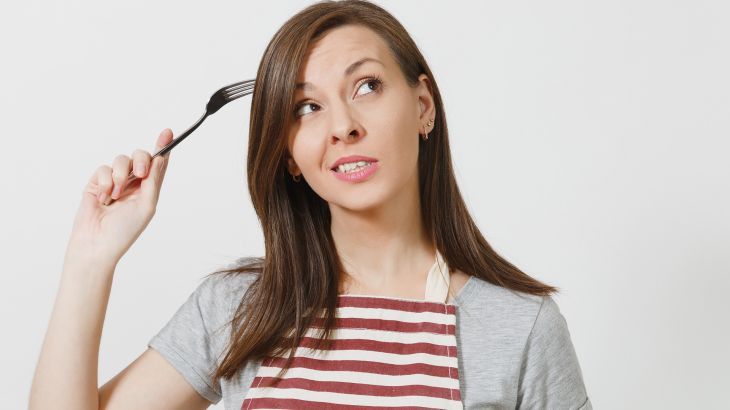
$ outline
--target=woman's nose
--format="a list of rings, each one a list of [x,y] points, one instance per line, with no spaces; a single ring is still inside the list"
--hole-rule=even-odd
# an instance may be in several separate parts
[[[355,117],[351,107],[346,104],[336,104],[330,109],[331,119],[331,143],[335,144],[339,139],[345,142],[349,142],[357,139],[363,135],[362,127],[359,122]]]

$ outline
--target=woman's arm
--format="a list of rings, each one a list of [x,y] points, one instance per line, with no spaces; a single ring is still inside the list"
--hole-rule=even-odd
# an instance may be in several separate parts
[[[110,293],[115,266],[68,260],[64,266],[56,299],[35,372],[30,394],[29,409],[98,409],[98,387],[97,376],[99,347],[104,318]]]
[[[100,388],[98,388],[98,357],[101,334],[115,267],[92,263],[69,262],[63,270],[61,282],[31,389],[29,409],[72,409],[76,410],[145,409],[207,409],[211,403],[200,395],[169,362],[153,349],[148,349],[129,365]]]
[[[579,410],[592,410],[592,404],[587,394],[580,365],[572,342],[566,319],[560,311],[559,307],[552,297],[544,296],[541,306],[524,350],[518,388],[517,409],[549,408]]]
[[[116,264],[141,234],[154,216],[170,153],[153,158],[149,152],[137,150],[130,156],[118,155],[111,166],[103,165],[97,168],[82,191],[81,203],[78,209],[64,260],[60,283],[32,383],[29,400],[30,409],[70,409],[79,410],[99,408],[98,377],[98,359],[100,339]],[[165,128],[157,138],[156,149],[160,150],[174,139],[171,130]],[[138,179],[130,182],[127,175],[133,170]],[[156,388],[165,383],[157,383]]]

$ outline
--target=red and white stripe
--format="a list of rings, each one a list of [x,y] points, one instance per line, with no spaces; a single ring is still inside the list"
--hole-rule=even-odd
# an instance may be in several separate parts
[[[462,409],[459,382],[455,330],[456,322],[454,305],[435,302],[353,295],[339,295],[335,328],[332,334],[333,343],[329,350],[313,350],[314,344],[323,322],[318,321],[307,332],[296,351],[292,365],[277,384],[274,378],[286,361],[285,357],[265,358],[242,404],[242,409],[283,408],[310,409]]]

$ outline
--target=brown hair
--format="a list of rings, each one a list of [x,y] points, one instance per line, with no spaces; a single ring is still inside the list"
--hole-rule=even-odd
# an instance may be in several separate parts
[[[329,205],[311,189],[305,180],[293,182],[286,167],[287,131],[291,125],[296,77],[309,45],[330,29],[347,24],[357,24],[371,29],[386,41],[408,84],[415,86],[421,73],[429,77],[435,108],[435,125],[428,141],[419,140],[418,169],[420,199],[423,226],[449,267],[505,288],[536,295],[549,295],[559,289],[540,282],[524,273],[495,252],[484,238],[470,215],[457,186],[451,160],[445,111],[437,84],[422,54],[403,26],[387,11],[375,4],[357,0],[319,2],[309,6],[290,18],[274,35],[264,53],[257,72],[251,109],[247,166],[248,185],[254,208],[262,226],[265,244],[265,258],[251,258],[241,266],[212,273],[256,275],[241,301],[231,321],[231,337],[224,357],[213,376],[214,383],[221,378],[230,379],[250,360],[279,355],[289,350],[287,360],[279,376],[290,366],[294,351],[313,319],[322,314],[324,326],[314,348],[327,348],[337,300],[339,274],[344,271],[331,237]]]

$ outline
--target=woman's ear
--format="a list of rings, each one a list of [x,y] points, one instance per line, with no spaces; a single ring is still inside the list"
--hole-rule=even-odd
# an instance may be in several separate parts
[[[430,120],[434,119],[435,115],[435,103],[433,97],[432,97],[430,80],[426,74],[421,74],[419,77],[419,83],[417,87],[417,92],[420,110],[419,113],[419,122],[422,128]]]
[[[291,156],[287,155],[286,156],[287,166],[288,170],[291,175],[297,175],[301,172],[300,171],[294,160]]]

